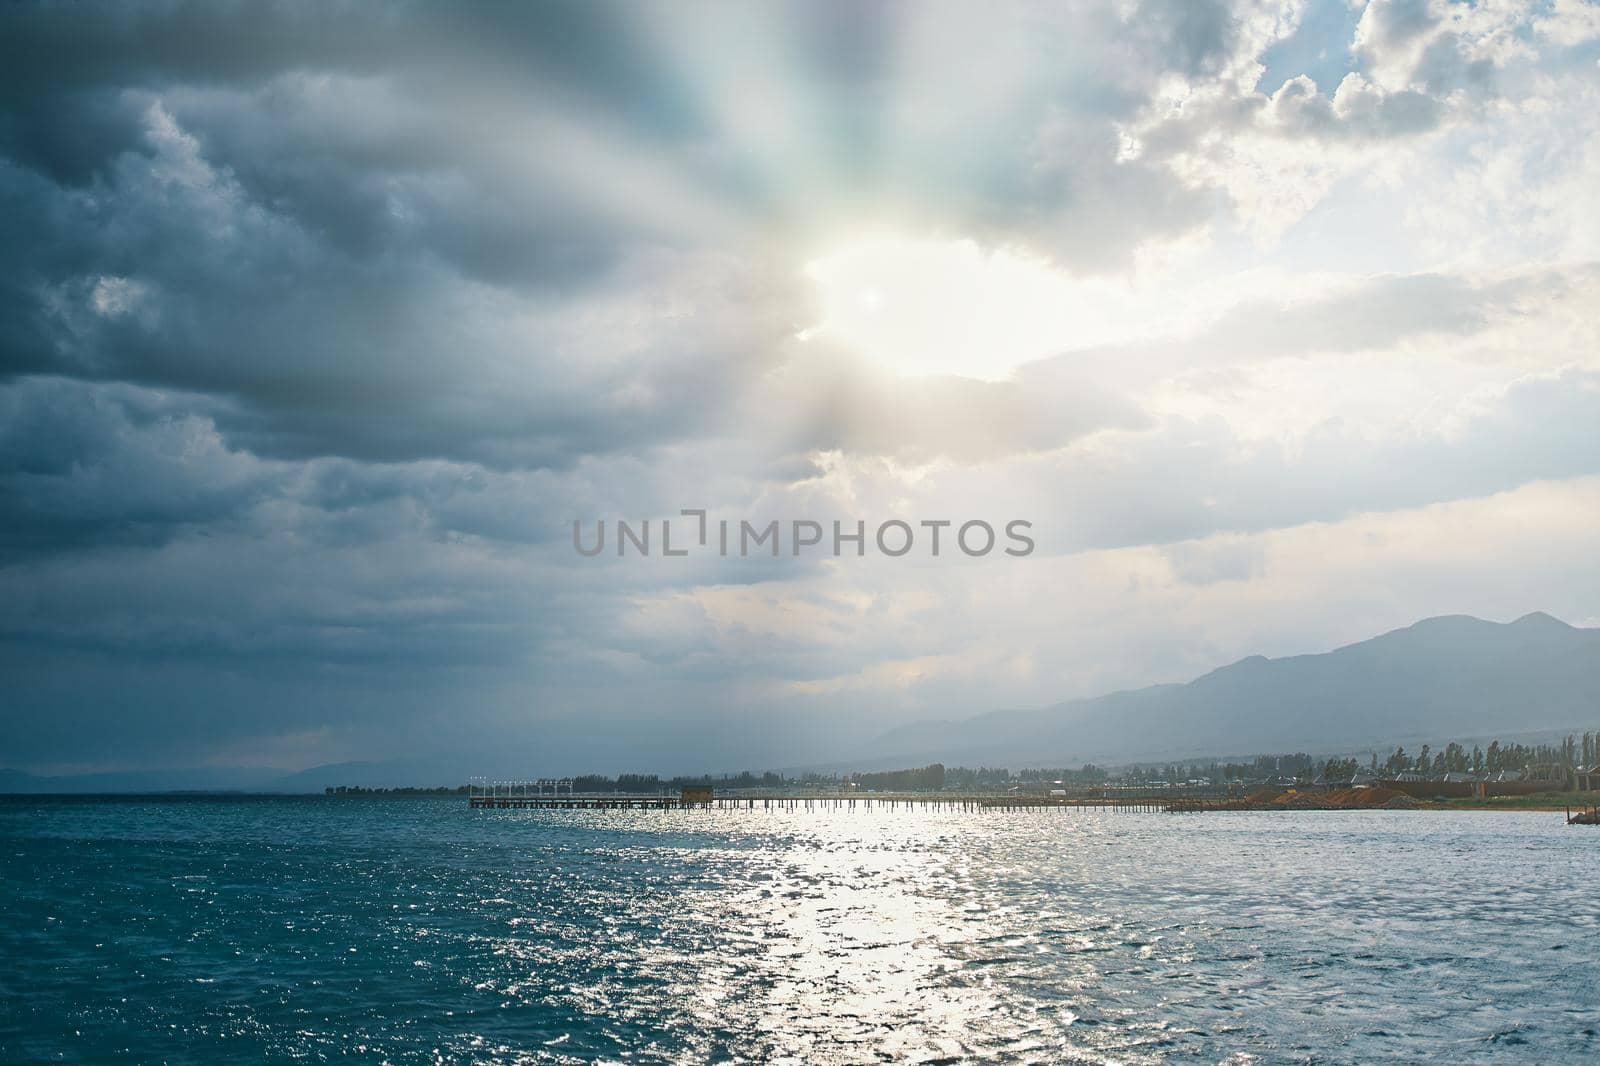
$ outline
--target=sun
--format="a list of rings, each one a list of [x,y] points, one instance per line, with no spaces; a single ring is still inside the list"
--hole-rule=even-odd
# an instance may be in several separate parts
[[[913,239],[886,235],[847,242],[805,264],[804,275],[821,290],[823,319],[801,335],[836,341],[903,375],[954,375],[989,380],[1005,379],[1020,365],[1100,339],[1105,331],[1103,295],[1039,259],[1007,248],[985,249],[971,239]]]

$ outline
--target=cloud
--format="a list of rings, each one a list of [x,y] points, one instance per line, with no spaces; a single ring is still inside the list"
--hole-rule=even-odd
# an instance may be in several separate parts
[[[0,493],[7,520],[0,532],[1,558],[44,552],[72,551],[107,543],[157,544],[180,528],[193,529],[227,521],[267,494],[284,469],[227,446],[207,411],[217,405],[191,396],[175,396],[122,385],[85,385],[56,379],[29,379],[0,389]]]
[[[315,231],[255,203],[228,172],[214,168],[162,107],[150,105],[147,152],[122,156],[104,188],[93,192],[47,189],[29,175],[13,172],[11,303],[19,308],[2,359],[11,372],[65,374],[207,393],[233,400],[229,429],[254,450],[279,454],[336,454],[376,459],[440,456],[539,466],[568,463],[578,454],[672,438],[702,418],[685,400],[710,401],[761,371],[761,352],[799,320],[798,287],[732,255],[641,249],[598,284],[561,297],[500,292],[443,267],[420,248],[411,258],[382,254],[354,262]]]
[[[1340,82],[1331,99],[1323,95],[1311,79],[1303,75],[1290,79],[1273,94],[1268,105],[1271,125],[1287,134],[1333,139],[1381,139],[1414,135],[1436,128],[1443,116],[1443,107],[1435,98],[1413,90],[1386,92],[1353,71]]]
[[[0,665],[10,682],[0,748],[26,766],[228,760],[258,749],[300,759],[430,752],[600,760],[645,736],[678,759],[780,760],[911,717],[955,714],[1173,677],[1247,651],[1311,650],[1445,610],[1576,612],[1586,594],[1577,545],[1594,524],[1596,395],[1597,85],[1592,5],[1174,1],[984,10],[962,4],[629,10],[608,3],[371,12],[338,5],[38,4],[0,12]],[[1041,548],[1025,563],[578,557],[569,547],[573,520],[668,518],[690,506],[731,518],[1029,517]],[[885,233],[901,259],[963,262],[918,292],[935,313],[877,331],[829,328],[831,293],[805,265],[833,261]],[[981,282],[995,263],[1027,264],[1029,299]],[[698,751],[674,730],[691,715],[717,738]]]

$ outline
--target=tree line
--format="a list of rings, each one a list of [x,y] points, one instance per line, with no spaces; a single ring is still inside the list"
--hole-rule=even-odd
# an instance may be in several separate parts
[[[1218,785],[1238,781],[1261,781],[1279,777],[1309,781],[1320,775],[1331,781],[1350,780],[1363,768],[1360,761],[1349,756],[1320,758],[1303,752],[1260,754],[1249,759],[1130,765],[1113,772],[1089,762],[1077,767],[1011,769],[1001,766],[947,767],[939,762],[914,768],[848,773],[805,773],[790,775],[775,771],[666,776],[636,773],[575,775],[570,780],[574,794],[621,793],[647,794],[707,786],[719,790],[843,789],[848,787],[884,791],[996,790],[1009,788],[1092,787],[1111,783],[1129,786],[1196,783]],[[1488,775],[1506,771],[1556,778],[1600,763],[1600,730],[1565,736],[1559,743],[1530,745],[1492,741],[1485,747],[1450,741],[1440,748],[1424,743],[1413,756],[1401,745],[1381,759],[1377,752],[1369,753],[1365,769],[1378,778],[1414,772],[1435,779],[1449,773]],[[325,790],[331,794],[465,793],[468,788],[369,788],[341,786]]]
[[[1568,735],[1558,743],[1530,745],[1492,740],[1486,747],[1451,741],[1438,748],[1425,743],[1412,755],[1401,745],[1385,756],[1369,753],[1364,768],[1376,777],[1393,777],[1407,772],[1437,779],[1451,773],[1485,776],[1501,772],[1540,773],[1554,778],[1600,763],[1600,730],[1577,735]],[[1118,775],[1120,781],[1127,784],[1176,783],[1200,781],[1212,784],[1279,777],[1310,780],[1320,775],[1330,781],[1351,780],[1363,767],[1362,761],[1352,757],[1318,758],[1303,752],[1259,755],[1248,761],[1219,761],[1130,766]]]
[[[1558,744],[1523,745],[1519,743],[1501,744],[1497,739],[1484,748],[1475,745],[1469,753],[1461,743],[1451,742],[1437,750],[1424,743],[1413,757],[1399,746],[1382,762],[1381,769],[1393,774],[1411,772],[1437,777],[1450,773],[1492,774],[1504,771],[1527,772],[1541,769],[1556,772],[1551,775],[1570,773],[1581,767],[1591,767],[1600,761],[1600,732],[1585,732],[1579,738],[1569,734]],[[1369,767],[1375,772],[1381,768],[1375,752],[1371,757]]]

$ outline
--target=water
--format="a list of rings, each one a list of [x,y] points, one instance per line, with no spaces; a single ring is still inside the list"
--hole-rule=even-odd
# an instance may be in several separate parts
[[[460,800],[257,799],[0,800],[0,1060],[209,1062],[238,1059],[549,1062],[870,1061],[1169,1062],[1578,1061],[1600,1057],[1600,920],[1592,891],[1600,868],[1600,831],[1562,826],[1560,815],[1453,812],[1206,814],[807,812],[473,812]]]

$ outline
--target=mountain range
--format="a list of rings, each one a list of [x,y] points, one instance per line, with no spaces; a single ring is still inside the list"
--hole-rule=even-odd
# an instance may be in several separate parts
[[[1254,655],[1183,684],[1163,684],[1027,710],[995,711],[964,719],[906,724],[842,752],[822,769],[848,770],[918,765],[936,761],[964,765],[1051,766],[1236,756],[1298,751],[1328,755],[1426,742],[1522,739],[1600,726],[1600,629],[1575,627],[1539,612],[1505,624],[1460,615],[1437,617],[1329,652],[1272,659]],[[44,777],[0,768],[0,793],[204,791],[318,792],[328,785],[396,786],[458,784],[466,775],[435,760],[416,759],[329,764],[294,773],[262,768],[228,767]],[[783,755],[775,753],[771,765],[783,765]]]
[[[1337,752],[1422,739],[1433,742],[1600,727],[1600,629],[1577,628],[1541,612],[1501,624],[1461,615],[1437,617],[1329,652],[1272,659],[1254,655],[1183,684],[1167,684],[1074,700],[1041,709],[992,712],[964,720],[914,723],[883,734],[862,754],[880,761],[1052,765],[1298,751]]]

